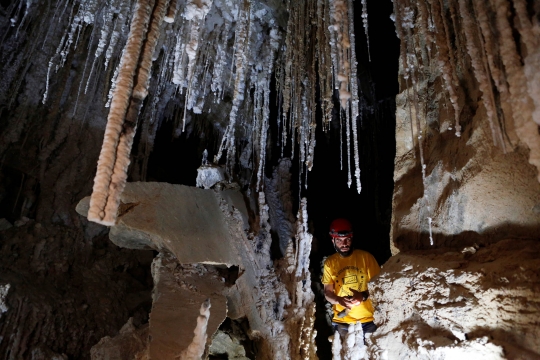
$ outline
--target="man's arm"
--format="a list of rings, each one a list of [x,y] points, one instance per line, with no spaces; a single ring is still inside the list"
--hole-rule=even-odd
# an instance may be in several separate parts
[[[356,296],[348,297],[341,297],[334,293],[334,284],[324,284],[324,289],[325,299],[332,304],[339,304],[344,307],[350,309],[354,306],[359,305],[361,301]]]

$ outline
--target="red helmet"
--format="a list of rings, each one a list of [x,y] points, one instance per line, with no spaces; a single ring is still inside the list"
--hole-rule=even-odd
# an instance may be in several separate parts
[[[353,232],[352,231],[352,226],[350,222],[346,219],[342,218],[338,218],[333,221],[330,226],[330,231],[329,233],[332,238],[339,237],[348,236],[352,236]]]

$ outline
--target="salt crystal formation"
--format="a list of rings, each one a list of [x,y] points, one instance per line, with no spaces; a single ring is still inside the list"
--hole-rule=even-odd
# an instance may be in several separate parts
[[[35,41],[47,46],[64,27],[61,40],[54,45],[56,50],[48,62],[42,101],[46,106],[53,101],[49,96],[58,76],[82,41],[88,50],[81,73],[74,79],[77,89],[76,100],[70,111],[73,117],[86,117],[88,99],[97,96],[99,83],[110,82],[106,105],[110,109],[96,177],[89,219],[102,224],[114,225],[119,196],[125,183],[134,135],[139,127],[141,133],[138,151],[143,154],[132,167],[138,178],[144,181],[157,130],[165,118],[174,118],[175,137],[184,130],[192,114],[210,113],[213,104],[221,103],[226,95],[233,99],[225,121],[216,121],[216,128],[223,133],[221,145],[214,160],[216,164],[226,153],[229,173],[233,171],[237,149],[241,143],[246,159],[256,164],[258,190],[264,190],[264,171],[270,119],[270,90],[273,73],[275,76],[281,113],[279,120],[280,143],[283,150],[290,141],[300,145],[289,155],[300,163],[300,183],[307,188],[307,173],[314,165],[317,97],[314,89],[320,86],[324,129],[328,130],[332,115],[334,89],[338,91],[341,108],[341,119],[346,133],[348,184],[352,183],[351,157],[354,152],[354,173],[357,190],[361,190],[360,179],[357,120],[359,112],[354,37],[353,0],[331,0],[290,1],[287,6],[289,14],[285,35],[279,29],[286,24],[270,12],[277,11],[257,1],[190,0],[162,1],[85,1],[70,3],[65,1],[49,4],[47,10],[53,13],[51,25],[46,33]],[[10,7],[9,12],[24,14],[20,20],[14,15],[13,22],[20,28],[41,8],[37,4],[21,2]],[[367,9],[364,1],[362,17],[367,35]],[[245,105],[247,100],[255,105],[254,110]]]
[[[474,162],[487,160],[488,145],[481,144],[485,125],[489,130],[490,141],[502,156],[525,146],[530,149],[528,161],[540,170],[540,137],[536,120],[536,83],[526,78],[527,73],[533,80],[537,75],[530,70],[536,66],[538,34],[540,29],[539,21],[525,10],[524,1],[479,1],[461,0],[454,2],[435,0],[421,0],[414,2],[399,0],[394,2],[394,13],[397,35],[401,40],[400,71],[401,93],[397,98],[398,144],[396,164],[404,164],[408,169],[411,156],[417,158],[422,182],[422,195],[414,205],[419,211],[398,220],[406,226],[414,217],[421,232],[429,235],[430,245],[436,245],[435,233],[449,234],[448,229],[457,209],[446,209],[439,197],[449,193],[456,196],[454,200],[459,203],[462,197],[470,196],[448,188],[448,183],[441,180],[441,166],[452,172],[452,181],[458,181],[463,188],[474,176]],[[456,160],[442,158],[437,164],[430,156],[440,159],[439,151],[447,151],[455,146],[458,153],[467,146],[473,146],[478,154],[485,154],[483,159],[476,157],[465,166],[452,165]],[[511,223],[535,222],[527,216],[520,215],[517,221],[511,215],[505,218]],[[409,125],[411,139],[407,140],[399,122]],[[467,225],[461,229],[482,233],[484,227],[471,226]],[[462,139],[453,140],[446,137],[447,130]],[[528,213],[528,205],[511,213]],[[398,187],[403,171],[398,171],[395,179]],[[479,212],[473,222],[478,224],[484,215]],[[514,34],[518,33],[523,40],[516,42]],[[506,197],[506,191],[501,191],[498,200]],[[441,87],[441,92],[432,90],[433,86]],[[449,232],[456,235],[461,230],[453,229]],[[474,119],[479,116],[483,118],[481,123]],[[393,200],[399,202],[400,194]],[[465,128],[469,132],[464,136]]]
[[[384,272],[370,284],[371,295],[378,309],[375,314],[379,328],[372,336],[368,347],[370,358],[385,359],[405,358],[424,359],[451,359],[460,358],[493,359],[537,358],[539,346],[538,329],[535,322],[540,314],[540,305],[538,301],[539,261],[537,241],[505,240],[492,245],[459,251],[451,251],[437,255],[430,251],[419,251],[412,253],[403,253],[393,257],[384,265]]]
[[[528,37],[540,28],[529,2],[528,11],[523,12],[522,1],[480,1],[394,0],[396,29],[401,40],[400,69],[400,92],[396,99],[396,150],[391,239],[393,257],[384,265],[381,275],[369,285],[377,310],[374,316],[379,327],[368,342],[368,358],[392,359],[397,358],[432,359],[475,358],[492,359],[537,358],[539,346],[532,319],[538,319],[538,257],[536,252],[540,221],[534,209],[540,201],[540,187],[537,169],[530,165],[535,163],[540,142],[534,115],[534,87],[526,76],[536,77],[531,71],[537,51],[535,37]]]

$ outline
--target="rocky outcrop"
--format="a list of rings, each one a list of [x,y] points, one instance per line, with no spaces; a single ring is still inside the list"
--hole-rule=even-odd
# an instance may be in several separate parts
[[[260,349],[258,354],[262,359],[315,357],[313,324],[315,310],[309,277],[309,257],[312,236],[307,233],[307,213],[304,199],[299,217],[296,254],[290,244],[291,258],[277,263],[275,269],[269,253],[270,239],[267,208],[264,202],[264,193],[258,193],[262,217],[258,236],[247,231],[247,212],[241,193],[236,190],[205,190],[197,188],[163,183],[128,183],[122,197],[116,225],[109,232],[112,241],[121,246],[132,248],[151,248],[161,251],[153,266],[154,291],[149,333],[151,338],[148,353],[151,359],[168,359],[180,355],[190,343],[201,303],[209,297],[211,306],[207,334],[209,340],[227,314],[230,319],[248,318],[250,327],[249,336],[258,341]],[[76,208],[83,215],[89,200],[85,199]],[[236,275],[226,269],[233,265],[239,269]]]
[[[150,318],[150,326],[149,333],[150,337],[148,354],[150,359],[176,359],[190,344],[194,336],[193,331],[196,327],[200,309],[202,302],[209,301],[211,308],[206,329],[207,339],[206,350],[210,344],[211,338],[227,315],[227,300],[223,293],[226,286],[225,280],[213,266],[205,266],[201,264],[191,265],[180,265],[174,257],[161,254],[154,261],[152,268],[154,281],[153,302]]]
[[[373,336],[369,352],[375,358],[453,359],[462,357],[484,359],[531,359],[540,357],[537,325],[540,314],[539,236],[540,232],[540,192],[538,158],[540,138],[534,101],[537,97],[534,86],[523,74],[540,72],[536,57],[538,32],[537,8],[526,8],[523,0],[453,1],[419,0],[413,3],[395,0],[396,28],[401,41],[400,74],[400,92],[396,101],[396,150],[391,241],[393,257],[385,264],[379,278],[372,282],[373,298],[378,301],[376,317],[380,328]]]
[[[119,334],[112,338],[108,336],[101,339],[97,344],[93,346],[90,352],[92,360],[142,360],[146,358],[146,353],[148,342],[148,323],[137,328],[133,323],[133,318],[130,318],[126,324],[121,328]]]
[[[537,324],[540,316],[540,242],[532,240],[503,240],[493,245],[466,247],[462,251],[430,250],[401,252],[384,264],[382,274],[372,282],[370,287],[377,311],[375,315],[379,328],[373,336],[369,349],[372,357],[379,359],[413,358],[418,359],[448,359],[461,357],[480,359],[531,359],[540,357],[540,331]]]
[[[180,263],[210,263],[217,264],[238,265],[239,261],[235,247],[230,244],[234,242],[229,232],[217,199],[213,191],[179,185],[175,185],[164,183],[141,183],[128,183],[120,198],[121,204],[116,225],[111,228],[109,236],[112,242],[121,247],[133,249],[154,249],[160,251],[168,251],[174,254]],[[247,214],[241,193],[224,190],[221,195],[230,201],[230,206],[240,209],[242,214]],[[87,197],[76,206],[80,214],[86,217],[88,205]]]

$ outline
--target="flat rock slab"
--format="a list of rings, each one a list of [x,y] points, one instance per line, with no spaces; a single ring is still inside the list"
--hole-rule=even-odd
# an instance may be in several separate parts
[[[214,191],[180,185],[164,183],[150,183],[136,182],[127,184],[122,195],[117,224],[111,228],[109,235],[112,242],[121,247],[136,249],[155,249],[161,251],[166,249],[174,254],[180,264],[195,263],[239,265],[239,259],[227,225]],[[247,212],[242,196],[238,191],[226,190],[220,193],[227,202],[227,206],[238,208],[244,216]],[[82,215],[87,216],[89,198],[84,198],[77,206],[77,211]],[[247,227],[247,217],[243,220]]]
[[[197,324],[197,319],[201,305],[206,299],[210,298],[210,315],[207,330],[207,350],[212,337],[226,317],[227,313],[226,297],[219,294],[225,286],[223,279],[216,273],[202,265],[192,265],[184,266],[179,264],[171,257],[162,254],[154,260],[152,271],[154,279],[154,299],[150,316],[150,338],[149,351],[150,359],[162,360],[177,359],[181,352],[189,346],[194,336],[193,331]]]

